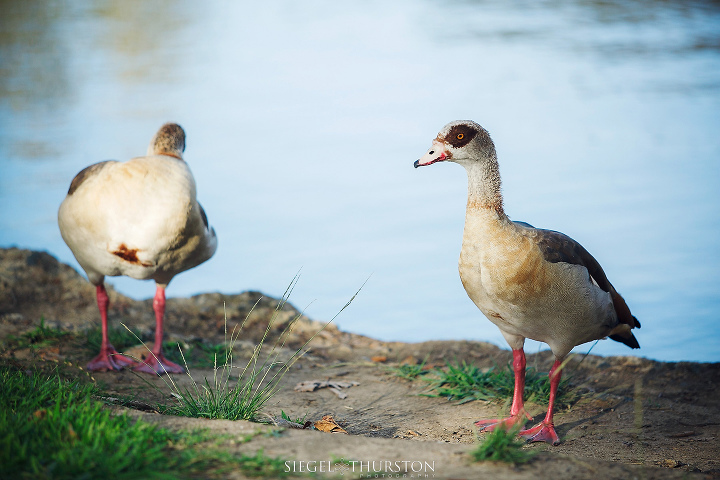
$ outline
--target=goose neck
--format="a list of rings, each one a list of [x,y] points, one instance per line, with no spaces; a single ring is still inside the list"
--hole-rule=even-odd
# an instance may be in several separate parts
[[[501,191],[501,181],[497,162],[487,161],[489,162],[478,162],[466,167],[468,178],[468,199],[467,204],[468,214],[471,210],[480,212],[486,209],[489,213],[493,212],[501,217],[505,216],[503,208],[503,201]]]

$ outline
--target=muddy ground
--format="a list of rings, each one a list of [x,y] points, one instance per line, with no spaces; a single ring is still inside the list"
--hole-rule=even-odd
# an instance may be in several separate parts
[[[384,342],[339,331],[331,324],[312,341],[309,352],[289,370],[262,418],[270,422],[282,412],[314,422],[329,414],[348,434],[295,429],[249,422],[191,419],[158,414],[152,407],[175,402],[167,378],[156,378],[127,371],[88,373],[81,368],[95,354],[84,345],[82,332],[99,324],[93,288],[76,271],[46,253],[15,249],[0,249],[0,336],[2,361],[24,369],[57,366],[65,375],[89,378],[99,383],[110,397],[134,399],[133,407],[111,407],[171,428],[206,428],[238,438],[229,448],[249,453],[262,449],[266,455],[285,459],[289,469],[313,464],[318,469],[333,468],[336,478],[366,478],[373,467],[386,473],[370,473],[370,477],[441,478],[720,478],[720,364],[658,362],[632,357],[574,357],[565,368],[572,388],[578,393],[577,401],[556,413],[555,422],[561,445],[533,444],[524,447],[539,453],[530,462],[520,466],[472,462],[468,454],[479,440],[472,422],[507,414],[508,401],[460,403],[426,395],[429,383],[422,379],[406,380],[395,376],[390,367],[426,360],[428,366],[443,366],[447,360],[467,361],[482,368],[503,365],[511,359],[510,352],[482,342],[448,341],[413,344]],[[168,299],[166,331],[169,338],[188,345],[194,342],[221,343],[232,328],[242,322],[257,302],[236,346],[235,362],[241,364],[260,337],[278,302],[252,291],[236,295],[205,294],[186,299]],[[151,300],[135,301],[110,290],[110,324],[122,322],[149,335],[154,325]],[[77,333],[51,345],[8,348],[11,338],[35,329],[42,318],[46,325]],[[320,328],[320,324],[302,316],[282,352],[287,357]],[[328,379],[359,384],[342,390],[344,400],[327,388],[299,393],[294,388],[299,382]],[[288,304],[280,311],[270,336],[270,343],[298,312]],[[528,355],[528,364],[546,372],[554,361],[548,351]],[[191,377],[200,383],[214,374],[210,364],[190,368]],[[531,403],[526,406],[535,423],[544,417],[545,407]],[[171,377],[181,390],[193,381],[186,375]],[[354,462],[347,466],[335,462],[341,458]]]

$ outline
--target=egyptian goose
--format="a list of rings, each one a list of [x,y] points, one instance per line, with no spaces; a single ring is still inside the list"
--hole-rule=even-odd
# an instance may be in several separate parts
[[[540,424],[518,433],[530,440],[559,444],[553,422],[553,407],[560,378],[562,361],[574,346],[608,336],[632,348],[640,347],[630,329],[641,326],[623,299],[611,285],[599,263],[578,243],[569,237],[556,231],[537,229],[526,223],[511,221],[504,212],[498,163],[495,148],[488,132],[473,121],[456,121],[448,124],[442,129],[425,155],[413,164],[416,168],[450,160],[465,167],[468,175],[468,199],[459,268],[460,277],[469,297],[489,320],[498,326],[512,350],[515,385],[510,417],[497,420],[481,420],[475,424],[487,432],[498,426],[524,426],[525,418],[532,419],[524,410],[523,398],[526,362],[523,347],[526,338],[547,343],[556,357],[549,374],[551,388],[547,415]]]
[[[206,214],[196,199],[196,185],[192,174],[182,155],[185,149],[185,132],[178,124],[169,123],[162,126],[150,142],[146,156],[134,158],[126,162],[106,161],[92,165],[80,171],[72,181],[67,195],[59,208],[58,221],[62,237],[96,289],[96,295],[102,323],[102,343],[99,355],[88,363],[88,370],[113,370],[133,365],[134,370],[149,373],[182,373],[182,367],[166,359],[162,350],[165,288],[174,276],[210,259],[218,247],[214,229],[209,227]],[[107,326],[108,297],[104,284],[104,277],[122,275],[142,280],[153,279],[157,283],[153,304],[156,320],[155,340],[150,356],[139,363],[118,353],[108,341]]]

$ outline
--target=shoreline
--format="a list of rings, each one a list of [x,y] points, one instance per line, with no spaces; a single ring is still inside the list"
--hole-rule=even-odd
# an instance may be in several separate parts
[[[556,427],[562,442],[558,447],[535,443],[522,448],[537,452],[535,459],[520,467],[469,460],[469,452],[479,440],[473,423],[481,418],[497,418],[506,409],[505,398],[465,403],[427,395],[428,382],[423,377],[408,381],[392,373],[401,365],[425,365],[433,373],[452,363],[466,363],[483,370],[501,367],[511,360],[511,352],[485,342],[469,341],[386,342],[342,331],[331,323],[314,338],[309,350],[288,372],[265,414],[276,417],[281,412],[315,421],[330,414],[349,435],[342,435],[284,428],[276,435],[258,435],[231,448],[248,455],[259,452],[288,461],[325,462],[341,456],[359,461],[436,461],[438,478],[541,478],[551,471],[564,478],[596,478],[600,469],[604,478],[709,478],[720,475],[720,363],[654,361],[634,356],[577,355],[567,363],[568,386],[577,393],[577,400],[556,414]],[[84,333],[99,327],[94,287],[76,271],[46,252],[9,248],[0,251],[0,360],[14,368],[48,371],[101,384],[105,394],[119,398],[134,398],[138,404],[153,405],[173,403],[163,379],[125,372],[86,372],[83,367],[93,356]],[[184,344],[223,344],[226,334],[249,317],[236,344],[238,359],[250,353],[265,331],[279,301],[254,291],[231,295],[211,293],[167,300],[167,339]],[[107,407],[169,428],[190,429],[201,427],[216,433],[237,435],[274,429],[247,421],[207,420],[171,416],[123,407]],[[111,304],[109,314],[111,329],[123,323],[149,337],[155,321],[150,300],[133,300],[108,287]],[[42,319],[45,326],[76,333],[67,340],[49,345],[9,347],[10,339],[37,328]],[[324,324],[300,315],[283,350],[290,353],[314,335]],[[327,389],[309,392],[294,390],[296,384],[321,378],[356,383],[343,399]],[[290,303],[279,310],[267,341],[272,342],[299,313]],[[555,358],[549,350],[527,354],[527,366],[547,373]],[[189,367],[194,380],[213,379],[212,362]],[[529,402],[527,407],[535,423],[543,418],[545,406]],[[174,375],[173,382],[190,387],[188,375]]]

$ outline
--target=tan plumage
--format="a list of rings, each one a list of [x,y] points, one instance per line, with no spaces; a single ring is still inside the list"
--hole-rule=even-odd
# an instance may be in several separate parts
[[[607,279],[600,265],[581,245],[562,233],[537,229],[526,223],[511,221],[504,212],[500,187],[501,183],[495,149],[488,133],[480,125],[470,121],[457,121],[444,126],[429,151],[414,166],[424,166],[443,161],[451,161],[464,165],[468,174],[468,200],[459,269],[461,279],[468,295],[489,320],[496,324],[513,350],[516,379],[516,388],[510,418],[500,422],[507,424],[521,422],[525,415],[522,401],[525,361],[523,347],[526,337],[547,343],[557,359],[551,373],[551,402],[546,420],[534,428],[520,433],[532,439],[559,443],[552,422],[552,403],[560,376],[560,363],[576,345],[608,336],[633,348],[640,348],[630,329],[640,326],[621,297]],[[490,428],[501,421],[482,422]]]
[[[104,330],[106,325],[107,296],[103,286],[105,276],[123,275],[138,279],[153,279],[157,284],[155,306],[158,325],[156,332],[156,345],[161,344],[165,288],[175,275],[198,265],[211,258],[217,247],[217,238],[213,229],[209,227],[205,213],[196,198],[196,185],[190,169],[182,157],[185,147],[185,133],[178,124],[166,124],[159,130],[150,143],[147,156],[134,158],[126,162],[107,161],[92,165],[81,171],[73,180],[67,195],[58,212],[58,222],[62,236],[93,284],[98,287],[98,298]],[[88,366],[93,369],[107,369],[120,367],[115,360],[127,362],[104,346],[100,356]],[[155,357],[147,359],[153,371],[163,372],[162,364],[164,359],[158,347]],[[146,370],[146,364],[137,369]],[[181,371],[180,366],[171,370]]]

